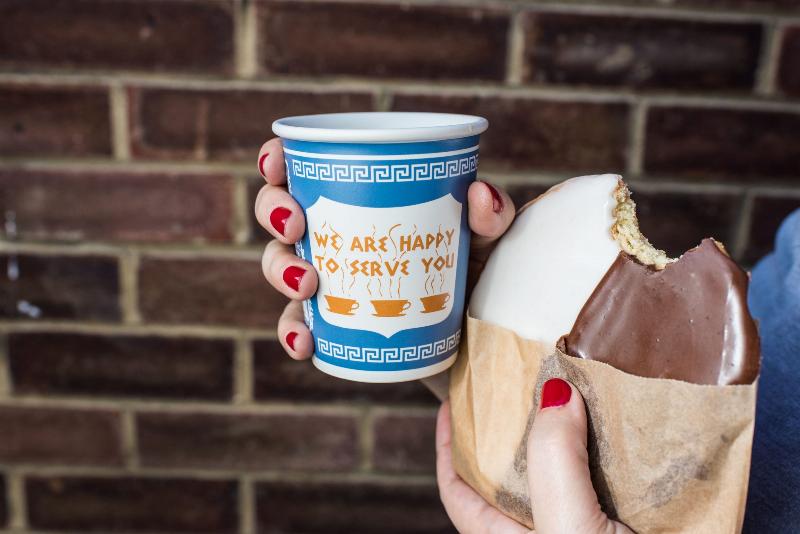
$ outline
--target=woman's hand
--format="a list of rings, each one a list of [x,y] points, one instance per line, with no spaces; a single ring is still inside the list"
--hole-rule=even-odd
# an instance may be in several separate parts
[[[609,520],[601,510],[591,484],[588,466],[586,416],[582,398],[574,387],[563,381],[547,381],[542,402],[547,405],[547,391],[560,394],[561,405],[544,406],[536,417],[528,443],[528,475],[532,500],[536,505],[533,512],[538,534],[567,533],[630,533],[626,526]],[[266,246],[262,261],[262,270],[268,282],[291,300],[278,322],[278,335],[285,349],[293,359],[308,359],[314,351],[313,338],[304,323],[301,302],[313,295],[317,287],[317,275],[312,266],[294,255],[293,246],[304,234],[305,222],[302,209],[286,190],[286,173],[282,143],[278,138],[266,142],[259,151],[258,168],[267,183],[260,191],[255,202],[255,215],[260,224],[276,238]],[[453,470],[450,446],[450,421],[449,402],[440,408],[437,424],[437,477],[442,500],[449,515],[458,530],[463,533],[526,534],[530,531],[492,507],[468,486]],[[496,240],[505,233],[515,217],[515,208],[507,194],[485,182],[474,182],[468,190],[469,225],[473,232],[468,279],[468,292],[473,287]]]
[[[533,515],[536,534],[632,534],[631,530],[619,522],[611,521],[601,509],[591,481],[588,463],[586,410],[581,395],[574,386],[560,379],[550,379],[543,385],[542,404],[535,418],[527,443],[527,458],[529,493],[533,506]],[[514,521],[487,503],[456,474],[452,467],[450,405],[444,402],[438,414],[436,438],[437,452],[437,477],[441,498],[449,516],[461,534],[528,534],[530,530]]]
[[[267,281],[279,291],[291,299],[279,320],[278,333],[280,341],[290,356],[295,359],[307,359],[312,355],[314,346],[311,334],[304,323],[301,302],[314,294],[317,287],[317,274],[312,265],[294,255],[293,245],[304,235],[305,223],[303,211],[286,189],[286,171],[281,139],[275,138],[264,144],[259,153],[258,166],[267,183],[258,193],[255,204],[255,215],[259,223],[275,237],[266,247],[262,260],[262,269]],[[484,182],[474,182],[468,191],[469,225],[474,234],[472,238],[468,279],[468,288],[472,287],[482,269],[495,241],[507,230],[514,218],[515,210],[511,199],[503,192]]]

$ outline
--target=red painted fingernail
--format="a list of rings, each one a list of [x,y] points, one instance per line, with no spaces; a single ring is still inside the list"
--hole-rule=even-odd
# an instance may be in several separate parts
[[[261,175],[266,179],[266,173],[264,169],[264,164],[269,154],[270,153],[264,153],[259,159],[258,164],[258,168]]]
[[[541,402],[541,409],[565,405],[569,402],[571,395],[571,386],[565,381],[558,378],[552,378],[545,382],[542,389]]]
[[[493,210],[495,213],[499,213],[503,211],[504,207],[504,203],[502,197],[497,189],[493,186],[487,182],[483,182],[489,189],[492,196],[493,202]]]
[[[290,266],[284,270],[282,277],[285,283],[295,291],[299,291],[299,286],[302,279],[306,272],[305,269],[295,266]]]
[[[292,212],[288,209],[283,207],[278,207],[273,209],[269,216],[270,222],[273,227],[277,231],[282,235],[285,236],[285,228],[286,222],[290,216]]]
[[[298,335],[296,332],[289,332],[286,337],[286,342],[289,347],[293,350],[295,350],[294,344],[296,339]]]

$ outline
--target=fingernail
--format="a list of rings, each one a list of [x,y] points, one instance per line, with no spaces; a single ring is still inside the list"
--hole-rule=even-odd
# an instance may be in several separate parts
[[[565,381],[558,378],[552,378],[545,382],[542,389],[541,402],[540,409],[565,405],[569,402],[571,395],[571,386]]]
[[[286,342],[289,347],[293,350],[295,350],[294,343],[296,339],[298,334],[295,332],[289,332],[286,337]]]
[[[278,207],[273,209],[269,216],[270,222],[273,227],[277,231],[283,236],[285,236],[285,228],[286,222],[290,216],[292,212],[288,209],[283,207]]]
[[[504,207],[504,203],[502,197],[497,189],[493,186],[487,182],[483,182],[489,189],[492,196],[493,202],[493,210],[495,213],[499,213],[503,211]]]
[[[284,270],[282,277],[285,283],[295,291],[299,291],[299,286],[302,279],[306,272],[305,269],[295,266],[290,266]]]
[[[266,172],[264,169],[264,164],[269,154],[270,153],[264,153],[259,159],[258,164],[258,168],[261,175],[266,179]]]

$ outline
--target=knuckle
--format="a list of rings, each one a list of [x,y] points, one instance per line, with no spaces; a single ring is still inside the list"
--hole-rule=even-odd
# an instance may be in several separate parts
[[[276,240],[271,240],[266,246],[262,258],[262,268],[268,279],[272,279],[276,265],[280,257],[281,247],[281,243]]]
[[[267,193],[268,189],[268,185],[264,185],[266,186],[261,187],[256,197],[253,207],[255,214],[257,218],[261,219],[264,214],[264,210],[262,209],[264,202],[264,198]]]

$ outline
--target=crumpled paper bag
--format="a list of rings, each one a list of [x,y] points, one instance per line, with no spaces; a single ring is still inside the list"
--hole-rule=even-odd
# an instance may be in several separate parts
[[[490,503],[521,523],[533,528],[531,505],[527,492],[526,439],[538,406],[542,383],[554,376],[573,382],[585,399],[588,414],[590,467],[594,486],[604,512],[640,533],[727,533],[740,531],[744,515],[755,414],[756,385],[708,386],[674,380],[636,377],[599,362],[574,358],[535,341],[523,339],[509,330],[469,317],[458,360],[451,371],[450,393],[453,427],[452,441],[454,466],[458,474]]]

